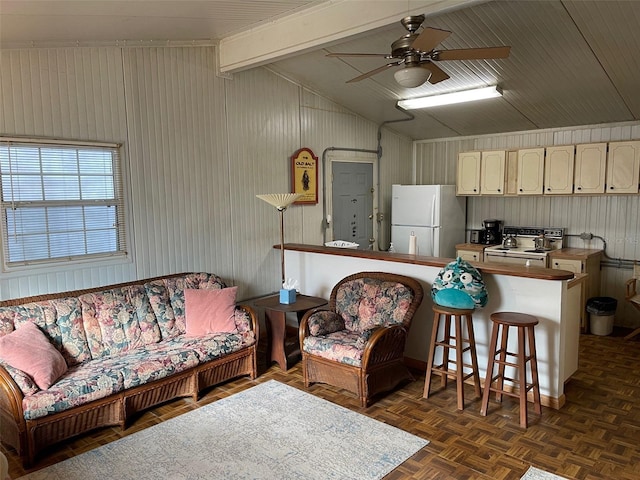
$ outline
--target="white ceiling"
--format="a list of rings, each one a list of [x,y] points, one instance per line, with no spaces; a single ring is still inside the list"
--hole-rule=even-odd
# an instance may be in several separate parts
[[[497,83],[504,90],[503,98],[416,111],[414,120],[389,125],[416,140],[603,123],[640,120],[640,2],[636,0],[549,0],[535,1],[505,0],[484,2],[451,0],[333,0],[329,2],[302,0],[168,0],[78,0],[0,0],[0,47],[101,44],[142,44],[186,42],[215,42],[248,58],[241,68],[262,64],[327,96],[376,123],[407,117],[394,106],[398,99]],[[438,63],[452,78],[438,84],[409,89],[400,88],[393,79],[393,68],[357,83],[345,84],[348,79],[387,63],[384,58],[327,58],[326,52],[390,53],[390,44],[406,32],[399,22],[402,13],[391,21],[389,11],[381,12],[381,5],[395,5],[397,12],[427,12],[426,25],[454,32],[440,45],[440,49],[511,45],[511,53],[508,59],[484,61],[450,61]],[[258,45],[270,29],[275,37],[278,25],[288,27],[297,20],[298,31],[287,40],[295,42],[307,32],[312,38],[304,40],[304,52],[296,53],[294,49],[274,46],[272,54],[253,59],[250,45]],[[348,18],[350,27],[339,26],[325,11]],[[318,29],[331,35],[313,32]]]

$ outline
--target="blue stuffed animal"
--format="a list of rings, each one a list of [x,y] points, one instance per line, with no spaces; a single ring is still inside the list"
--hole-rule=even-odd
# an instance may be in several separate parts
[[[462,309],[472,309],[478,307],[483,307],[487,304],[488,298],[487,291],[483,281],[482,276],[479,271],[466,261],[459,257],[454,261],[449,263],[440,271],[433,284],[431,292],[433,301],[437,304],[446,307]]]

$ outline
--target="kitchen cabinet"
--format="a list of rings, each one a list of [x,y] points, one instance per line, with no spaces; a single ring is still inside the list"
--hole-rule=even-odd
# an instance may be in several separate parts
[[[606,193],[611,194],[638,194],[640,175],[640,141],[629,141],[627,142],[610,142],[607,157],[606,184]]]
[[[481,244],[475,244],[467,243],[465,244],[460,244],[456,245],[456,257],[460,257],[464,260],[471,262],[484,262],[484,251],[485,245]]]
[[[480,194],[484,195],[504,195],[505,179],[505,173],[506,151],[502,150],[496,151],[485,151],[481,152]]]
[[[505,196],[516,196],[518,192],[518,180],[517,176],[518,170],[518,154],[517,150],[507,151],[506,167],[505,178]]]
[[[549,195],[562,194],[573,194],[575,145],[566,145],[560,146],[547,147],[544,164],[544,193]]]
[[[574,178],[574,194],[603,194],[605,190],[606,149],[607,143],[593,143],[591,144],[582,144],[576,146]]]
[[[587,320],[586,303],[589,298],[600,296],[600,264],[602,257],[602,250],[594,249],[564,248],[550,252],[549,257],[550,268],[570,271],[574,273],[584,273],[588,274],[587,280],[582,284],[580,317],[581,323],[581,331],[587,332]]]
[[[458,195],[480,195],[480,184],[481,162],[481,152],[477,151],[459,153],[458,158],[457,170],[456,193]]]
[[[544,168],[544,146],[538,148],[522,149],[518,150],[518,169],[517,173],[518,195],[541,195],[543,192]]]

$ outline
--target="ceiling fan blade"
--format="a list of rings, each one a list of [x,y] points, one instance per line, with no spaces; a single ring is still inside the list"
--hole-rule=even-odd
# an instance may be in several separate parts
[[[458,49],[446,50],[434,52],[432,59],[436,61],[449,60],[460,60],[483,59],[490,59],[505,58],[509,56],[511,46],[503,46],[501,47],[473,48],[465,49]]]
[[[390,58],[388,54],[366,53],[329,53],[325,55],[328,57],[377,57]]]
[[[411,48],[423,52],[429,52],[431,51],[446,38],[451,35],[450,31],[427,27],[421,32],[411,45]]]
[[[399,65],[404,62],[400,61],[399,62],[395,62],[387,64],[365,73],[352,79],[347,81],[346,83],[352,83],[357,82],[372,76],[385,70],[388,68]]]
[[[432,84],[435,84],[441,81],[446,80],[451,77],[439,67],[433,63],[427,62],[421,65],[431,71],[431,75],[428,81]]]

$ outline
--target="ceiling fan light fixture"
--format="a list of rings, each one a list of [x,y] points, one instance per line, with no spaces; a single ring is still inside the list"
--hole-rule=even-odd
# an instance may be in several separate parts
[[[401,100],[397,102],[398,107],[408,110],[425,108],[472,101],[498,97],[502,96],[502,90],[496,85],[493,86],[478,88],[442,94],[420,97],[409,99]]]
[[[429,80],[431,73],[428,69],[421,67],[413,66],[415,67],[406,67],[395,72],[394,77],[397,83],[401,86],[407,88],[414,88],[423,84]]]

